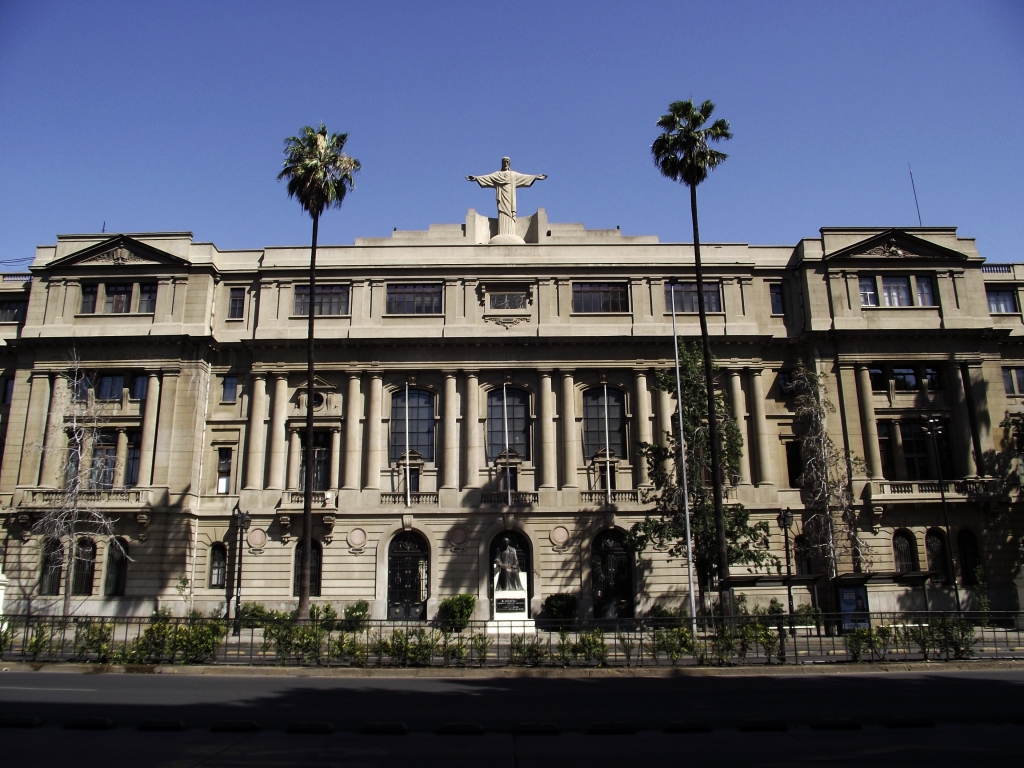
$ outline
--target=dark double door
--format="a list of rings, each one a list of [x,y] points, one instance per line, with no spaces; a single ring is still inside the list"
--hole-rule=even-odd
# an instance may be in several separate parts
[[[595,538],[592,550],[592,579],[595,619],[623,618],[632,618],[634,613],[633,562],[632,554],[624,546],[622,532],[611,530],[600,534]]]
[[[393,539],[389,548],[388,577],[388,617],[392,620],[411,620],[420,621],[426,619],[426,604],[429,593],[429,549],[423,537],[414,532],[403,532]]]

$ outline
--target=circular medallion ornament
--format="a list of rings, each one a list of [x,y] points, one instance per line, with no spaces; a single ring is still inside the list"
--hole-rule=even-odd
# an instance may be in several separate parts
[[[564,526],[558,526],[551,531],[550,538],[553,544],[560,547],[565,545],[569,540],[569,532]]]
[[[365,545],[367,539],[365,531],[360,528],[352,528],[347,535],[347,541],[350,547],[358,549]]]
[[[468,538],[468,533],[466,529],[462,527],[454,527],[449,532],[448,538],[452,545],[457,546],[461,546],[465,544]]]
[[[264,529],[254,528],[248,532],[247,541],[250,548],[255,549],[261,549],[267,544],[267,535]]]

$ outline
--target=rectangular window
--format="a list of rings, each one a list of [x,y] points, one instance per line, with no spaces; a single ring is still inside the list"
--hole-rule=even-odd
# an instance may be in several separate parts
[[[141,436],[139,431],[129,431],[127,434],[127,451],[125,461],[125,473],[124,486],[130,488],[136,486],[138,482],[140,462],[141,444]]]
[[[917,275],[915,280],[917,291],[917,305],[927,307],[937,305],[934,299],[933,282],[930,276]]]
[[[1004,368],[1003,373],[1004,387],[1006,394],[1011,394],[1024,395],[1024,368]]]
[[[859,286],[861,302],[861,307],[878,307],[879,303],[876,285],[876,281],[874,276],[860,276],[859,281]]]
[[[405,315],[442,314],[442,284],[389,284],[387,287],[386,314]]]
[[[349,287],[345,285],[317,285],[314,292],[313,304],[315,316],[328,316],[347,315],[349,311]],[[309,316],[310,292],[308,285],[296,285],[295,292],[294,315]]]
[[[222,395],[222,402],[227,403],[233,403],[237,401],[238,376],[223,376]]]
[[[879,421],[877,425],[880,458],[882,467],[883,477],[890,480],[895,479],[895,467],[891,436],[892,422],[888,421]]]
[[[624,313],[629,311],[628,291],[626,283],[573,283],[573,295],[572,312],[577,313]]]
[[[778,396],[782,398],[793,397],[793,385],[792,372],[788,371],[779,371],[776,378]]]
[[[893,373],[894,387],[896,391],[913,391],[918,389],[918,380],[916,372],[913,368],[897,368],[893,367]]]
[[[493,310],[524,310],[528,308],[528,304],[527,293],[520,291],[508,292],[489,293],[489,307]]]
[[[12,378],[6,378],[3,383],[2,405],[10,405],[12,401],[13,397],[15,380]]]
[[[132,386],[131,398],[138,400],[142,400],[146,399],[148,391],[148,375],[145,374],[135,375]]]
[[[782,283],[771,283],[769,287],[771,306],[771,311],[773,315],[785,315],[783,288]]]
[[[944,383],[942,374],[940,369],[931,367],[925,367],[925,379],[927,386],[930,391],[942,391],[944,388]]]
[[[142,284],[140,289],[138,313],[151,314],[155,312],[157,291],[157,286],[152,284]]]
[[[232,462],[232,448],[226,447],[224,448],[218,448],[217,487],[217,494],[226,494],[230,493],[231,474]]]
[[[518,467],[514,466],[505,466],[503,465],[498,468],[498,488],[500,492],[507,493],[509,491],[516,492],[519,490],[518,485]]]
[[[884,392],[888,391],[888,380],[883,369],[874,367],[869,369],[869,373],[873,392]]]
[[[799,479],[803,473],[803,462],[801,456],[801,447],[799,442],[794,440],[785,442],[789,486],[789,488],[800,488]]]
[[[7,300],[5,301],[0,301],[0,322],[19,322],[23,320],[26,306],[26,302],[22,301],[13,301]]]
[[[930,473],[928,469],[928,455],[929,447],[927,443],[928,438],[923,431],[920,423],[904,421],[900,423],[900,429],[908,480],[921,480],[930,479]]]
[[[606,438],[613,458],[625,458],[625,435],[626,427],[624,394],[619,390],[608,387],[607,394],[608,398],[606,407],[603,387],[596,387],[583,392],[583,421],[584,455],[586,460],[601,463],[606,445]]]
[[[1003,314],[1016,313],[1018,309],[1017,305],[1016,292],[1012,290],[1006,290],[988,289],[987,294],[990,314]]]
[[[423,461],[434,462],[435,409],[434,404],[434,395],[427,391],[409,388],[408,393],[408,449],[417,453]],[[389,460],[394,463],[401,462],[406,450],[406,394],[403,388],[392,395]]]
[[[496,388],[487,394],[487,461],[497,461],[505,451],[506,430],[510,450],[515,452],[520,459],[529,459],[529,401],[528,394],[522,390],[506,387],[503,394],[502,388]]]
[[[329,490],[330,438],[330,433],[318,431],[314,433],[313,446],[313,483],[312,490],[318,492]],[[302,491],[305,487],[306,468],[305,463],[305,434],[299,438],[302,449],[298,488]]]
[[[244,317],[245,289],[239,287],[237,288],[230,288],[228,314],[228,319],[240,319]],[[308,285],[307,287],[307,300],[308,298]]]
[[[665,288],[666,304],[671,312],[673,297],[675,302],[675,311],[685,313],[699,313],[697,283],[688,283],[666,284]],[[705,311],[710,312],[721,312],[720,285],[716,282],[704,282],[704,295]]]
[[[92,386],[90,379],[85,375],[80,378],[69,382],[74,392],[74,402],[86,403],[89,399],[89,393]]]
[[[124,375],[105,375],[100,378],[96,396],[98,400],[116,401],[121,399],[124,386]]]
[[[81,289],[82,293],[81,314],[94,314],[96,310],[98,291],[98,285],[83,285]]]
[[[96,434],[93,440],[92,458],[89,474],[89,488],[93,490],[108,490],[113,487],[114,473],[116,458],[116,447],[115,436],[107,433]]]
[[[882,278],[883,295],[884,305],[888,307],[903,307],[912,306],[912,301],[909,282],[909,278],[905,277],[899,277],[887,276]]]
[[[105,309],[106,313],[110,314],[117,313],[129,313],[131,309],[131,302],[132,286],[129,284],[108,284],[105,289],[106,296]]]

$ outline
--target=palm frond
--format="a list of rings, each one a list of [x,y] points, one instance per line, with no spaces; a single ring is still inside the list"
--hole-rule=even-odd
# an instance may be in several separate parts
[[[354,188],[354,173],[360,169],[360,162],[343,152],[349,134],[329,134],[325,125],[321,123],[317,130],[305,125],[300,135],[285,139],[285,159],[277,180],[287,179],[287,189],[289,197],[294,197],[311,216],[318,217],[327,209],[340,207],[348,191]]]
[[[727,158],[727,154],[710,148],[708,144],[732,138],[728,121],[720,118],[708,126],[715,107],[711,101],[704,101],[698,108],[692,100],[670,102],[668,112],[656,121],[662,132],[651,145],[652,157],[662,175],[690,186],[697,186],[706,179],[709,171],[717,167]]]

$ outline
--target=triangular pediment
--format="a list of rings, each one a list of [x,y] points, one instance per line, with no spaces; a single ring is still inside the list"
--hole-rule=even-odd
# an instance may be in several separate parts
[[[898,229],[890,229],[878,234],[823,256],[825,260],[855,259],[890,260],[894,261],[926,259],[953,260],[964,261],[968,258],[967,254],[932,242]]]
[[[70,254],[50,263],[47,268],[110,266],[121,267],[172,266],[179,267],[188,265],[187,261],[134,239],[126,235],[117,235],[107,240]]]
[[[337,390],[336,385],[321,378],[321,377],[314,375],[314,390],[321,390],[333,392]],[[308,384],[308,379],[305,380],[296,387],[296,393],[301,394],[306,391]]]

